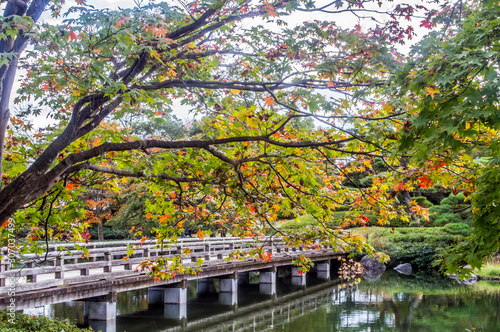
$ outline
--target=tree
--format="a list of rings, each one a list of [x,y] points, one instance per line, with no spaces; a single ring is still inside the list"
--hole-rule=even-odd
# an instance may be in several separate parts
[[[485,258],[500,250],[498,216],[500,212],[499,179],[499,137],[498,132],[500,124],[499,111],[499,21],[500,7],[497,1],[474,2],[454,13],[464,14],[450,16],[449,30],[439,34],[431,34],[414,50],[413,57],[394,80],[397,90],[392,106],[407,110],[403,119],[405,125],[400,131],[399,145],[401,153],[412,157],[412,162],[428,170],[426,180],[451,188],[455,195],[462,191],[467,197],[465,209],[471,210],[473,234],[467,241],[448,248],[440,261],[444,271],[451,273],[469,263],[473,268],[481,266]],[[471,272],[465,268],[464,273]]]
[[[8,168],[2,176],[6,185],[0,192],[0,219],[5,227],[8,218],[14,218],[16,227],[30,227],[28,242],[74,230],[75,240],[85,228],[83,203],[74,199],[83,192],[87,183],[119,190],[122,177],[146,180],[151,198],[146,201],[147,217],[158,223],[157,240],[165,242],[174,241],[187,220],[230,225],[236,235],[260,237],[264,233],[280,234],[289,244],[309,247],[330,246],[336,249],[373,251],[356,232],[324,224],[332,212],[340,206],[373,210],[385,221],[398,214],[397,207],[390,204],[384,186],[359,189],[338,186],[345,176],[338,164],[338,159],[351,158],[351,172],[368,168],[375,157],[384,157],[387,142],[369,131],[378,126],[393,135],[397,128],[385,122],[402,114],[398,110],[375,100],[386,83],[386,77],[398,67],[401,58],[392,46],[414,36],[412,25],[402,25],[400,21],[417,16],[429,26],[437,12],[420,5],[399,4],[388,10],[379,9],[383,2],[338,1],[322,4],[309,1],[282,1],[266,2],[216,0],[191,2],[178,7],[163,3],[127,9],[99,11],[84,5],[70,9],[71,16],[60,26],[41,25],[30,30],[36,43],[21,63],[26,71],[16,102],[26,106],[26,110],[11,118],[12,128],[5,137],[5,161],[16,165]],[[122,119],[132,116],[152,118],[164,116],[166,105],[174,105],[175,100],[204,115],[202,139],[169,140],[165,139],[145,139],[132,134],[130,128],[119,124]],[[358,25],[343,28],[332,20],[288,25],[282,18],[302,12],[315,12],[337,16],[349,13],[360,20]],[[279,215],[296,216],[307,213],[317,219],[318,226],[284,234],[274,227]],[[24,116],[45,112],[57,123],[49,130],[30,134]],[[307,117],[320,122],[323,128],[311,131],[293,129],[293,121],[308,122]],[[364,19],[362,15],[376,15],[376,23],[363,29],[360,25]],[[335,172],[324,172],[324,163],[330,163]],[[16,38],[27,34],[18,27]],[[17,60],[6,62],[11,66],[17,65]],[[362,129],[369,122],[372,129]],[[266,257],[261,250],[256,255]]]

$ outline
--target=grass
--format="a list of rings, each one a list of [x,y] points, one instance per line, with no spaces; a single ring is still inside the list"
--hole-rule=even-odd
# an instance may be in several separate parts
[[[485,262],[485,264],[481,269],[473,271],[477,274],[482,278],[500,278],[500,261],[496,260],[492,260]]]

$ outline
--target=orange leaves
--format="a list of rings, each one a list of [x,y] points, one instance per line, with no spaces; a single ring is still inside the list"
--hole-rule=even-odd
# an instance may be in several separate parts
[[[165,214],[159,217],[159,223],[162,224],[167,223],[169,218],[171,218],[171,215],[167,214]]]
[[[204,239],[204,235],[202,231],[200,230],[199,229],[197,233],[198,239],[199,237],[202,241]]]
[[[394,186],[394,190],[397,191],[401,191],[406,190],[409,188],[403,183],[401,182],[399,183]]]
[[[270,96],[267,96],[264,100],[265,105],[269,107],[273,106],[275,104],[275,100]]]
[[[433,184],[432,179],[426,177],[426,175],[424,175],[418,178],[419,182],[419,186],[422,188],[428,188],[432,186]]]

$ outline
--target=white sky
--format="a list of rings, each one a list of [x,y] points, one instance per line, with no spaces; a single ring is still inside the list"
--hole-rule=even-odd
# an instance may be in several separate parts
[[[337,25],[344,27],[352,27],[359,23],[358,19],[351,14],[332,15],[313,13],[307,13],[301,12],[291,16],[280,17],[291,25],[295,25],[306,21],[310,21],[315,19],[322,20],[326,20],[330,15],[330,19],[335,18]],[[127,8],[135,6],[134,0],[87,0],[88,4],[93,6],[98,9],[109,8],[114,9],[118,7]],[[418,19],[412,23],[415,31],[418,35],[404,46],[399,46],[398,49],[402,52],[407,52],[410,45],[418,41],[428,30],[418,27],[421,20]],[[174,114],[180,118],[187,121],[192,120],[192,115],[188,114],[186,107],[179,105],[173,108],[175,109]],[[41,116],[34,120],[35,127],[43,127],[51,123],[51,120]],[[55,19],[50,16],[50,13],[46,12],[41,19],[50,23],[57,24],[61,19]],[[68,0],[65,5],[66,9],[77,5],[74,0]],[[244,25],[248,26],[255,23],[262,24],[263,20],[249,20]],[[366,28],[366,24],[376,24],[372,21],[368,20],[363,20],[361,26]],[[382,10],[395,5],[393,2],[385,1],[386,7],[381,9]],[[168,0],[165,2],[172,4],[179,4],[177,0]],[[143,0],[142,3],[147,3],[147,0]],[[316,3],[326,2],[321,0]],[[22,71],[18,74],[22,75]],[[406,24],[406,22],[401,23]]]

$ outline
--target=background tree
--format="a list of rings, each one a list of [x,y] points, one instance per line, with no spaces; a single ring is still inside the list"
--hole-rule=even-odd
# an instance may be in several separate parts
[[[452,190],[454,194],[463,193],[466,197],[458,211],[468,211],[472,219],[473,234],[467,241],[449,248],[440,262],[446,272],[454,272],[460,267],[470,263],[473,268],[480,266],[486,258],[500,249],[498,216],[500,212],[499,187],[499,139],[498,132],[500,124],[499,111],[499,20],[500,8],[497,1],[472,2],[469,7],[457,7],[457,15],[451,16],[448,30],[430,35],[414,50],[413,56],[395,80],[399,90],[392,105],[407,110],[403,119],[405,125],[400,130],[399,149],[428,174],[421,178],[430,183],[437,183]]]

